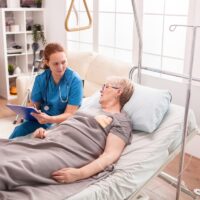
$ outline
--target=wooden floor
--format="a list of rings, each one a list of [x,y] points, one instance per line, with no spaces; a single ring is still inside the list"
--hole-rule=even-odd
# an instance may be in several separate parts
[[[149,196],[151,198],[148,200],[175,200],[176,198],[176,190],[173,186],[168,183],[167,183],[160,178],[156,177],[146,186],[143,192]],[[192,155],[185,155],[184,166],[184,170],[183,177],[182,175],[184,185],[189,189],[193,191],[193,189],[200,188],[200,159],[190,156]],[[163,171],[175,177],[178,177],[179,161],[179,154],[175,159],[171,161]],[[183,193],[181,193],[180,198],[180,200],[192,200],[192,198],[187,195]]]
[[[5,99],[0,98],[0,118],[8,117],[14,115],[15,115],[14,112],[11,111],[5,106],[7,102]],[[15,103],[16,101],[17,100],[13,100],[9,101],[9,103]]]
[[[183,179],[187,187],[192,190],[192,189],[199,188],[200,188],[200,159],[195,158],[190,155],[186,154],[185,157],[184,164],[184,168]],[[173,176],[178,176],[178,172],[179,156],[176,157],[165,169],[165,171],[169,173]]]
[[[176,189],[174,187],[167,183],[163,180],[157,177],[153,179],[149,185],[147,185],[143,191],[144,194],[148,195],[149,199],[147,200],[175,200],[176,198]],[[180,198],[180,200],[193,200],[192,197],[190,197],[187,195],[183,193],[181,193]]]
[[[149,200],[175,200],[176,190],[175,188],[161,179],[157,177],[156,177],[144,188],[143,193],[147,194],[150,197]],[[200,159],[198,159],[189,155],[185,155],[185,163],[183,177],[184,184],[190,189],[192,190],[196,188],[200,188]],[[172,176],[177,177],[178,175],[178,170],[179,156],[178,156],[163,170]],[[2,118],[14,115],[14,113],[8,109],[5,105],[7,103],[6,100],[0,98],[0,106],[1,110],[0,114],[0,118]],[[181,193],[181,197],[180,200],[192,200],[192,198],[185,194]],[[14,102],[16,101],[12,101],[12,103]],[[200,197],[196,199],[200,199]]]

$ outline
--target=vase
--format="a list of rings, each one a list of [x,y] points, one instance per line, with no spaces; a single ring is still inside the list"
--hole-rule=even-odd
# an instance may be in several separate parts
[[[21,72],[21,71],[20,67],[16,67],[14,71],[14,75],[15,74],[19,75]]]
[[[20,0],[7,0],[7,7],[10,8],[19,8],[20,6]]]

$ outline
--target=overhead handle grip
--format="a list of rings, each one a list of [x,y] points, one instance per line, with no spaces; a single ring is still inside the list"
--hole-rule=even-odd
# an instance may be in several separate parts
[[[66,31],[71,32],[79,31],[89,29],[91,27],[92,23],[92,19],[87,5],[86,0],[83,0],[84,6],[86,10],[86,12],[88,19],[88,24],[84,26],[77,27],[71,28],[69,26],[69,19],[72,11],[72,7],[75,11],[76,17],[77,19],[77,15],[76,10],[74,4],[74,0],[72,0],[68,11],[67,14],[65,21],[65,27]]]

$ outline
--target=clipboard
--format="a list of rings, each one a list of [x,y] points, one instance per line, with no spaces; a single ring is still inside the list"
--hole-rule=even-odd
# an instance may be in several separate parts
[[[27,120],[32,121],[37,121],[36,118],[35,118],[31,115],[32,111],[34,113],[38,113],[37,109],[33,107],[28,107],[19,105],[11,104],[6,104],[6,106],[20,116]]]

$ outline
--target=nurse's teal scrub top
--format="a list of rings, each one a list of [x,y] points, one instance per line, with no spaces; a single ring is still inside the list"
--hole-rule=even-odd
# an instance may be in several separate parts
[[[37,76],[35,80],[31,95],[31,99],[33,103],[36,102],[40,102],[41,104],[41,111],[51,116],[58,115],[64,113],[65,110],[67,105],[71,105],[80,106],[82,101],[83,93],[83,86],[82,81],[78,74],[75,72],[69,67],[68,67],[65,72],[58,84],[55,84],[50,69],[46,69],[43,73]]]

